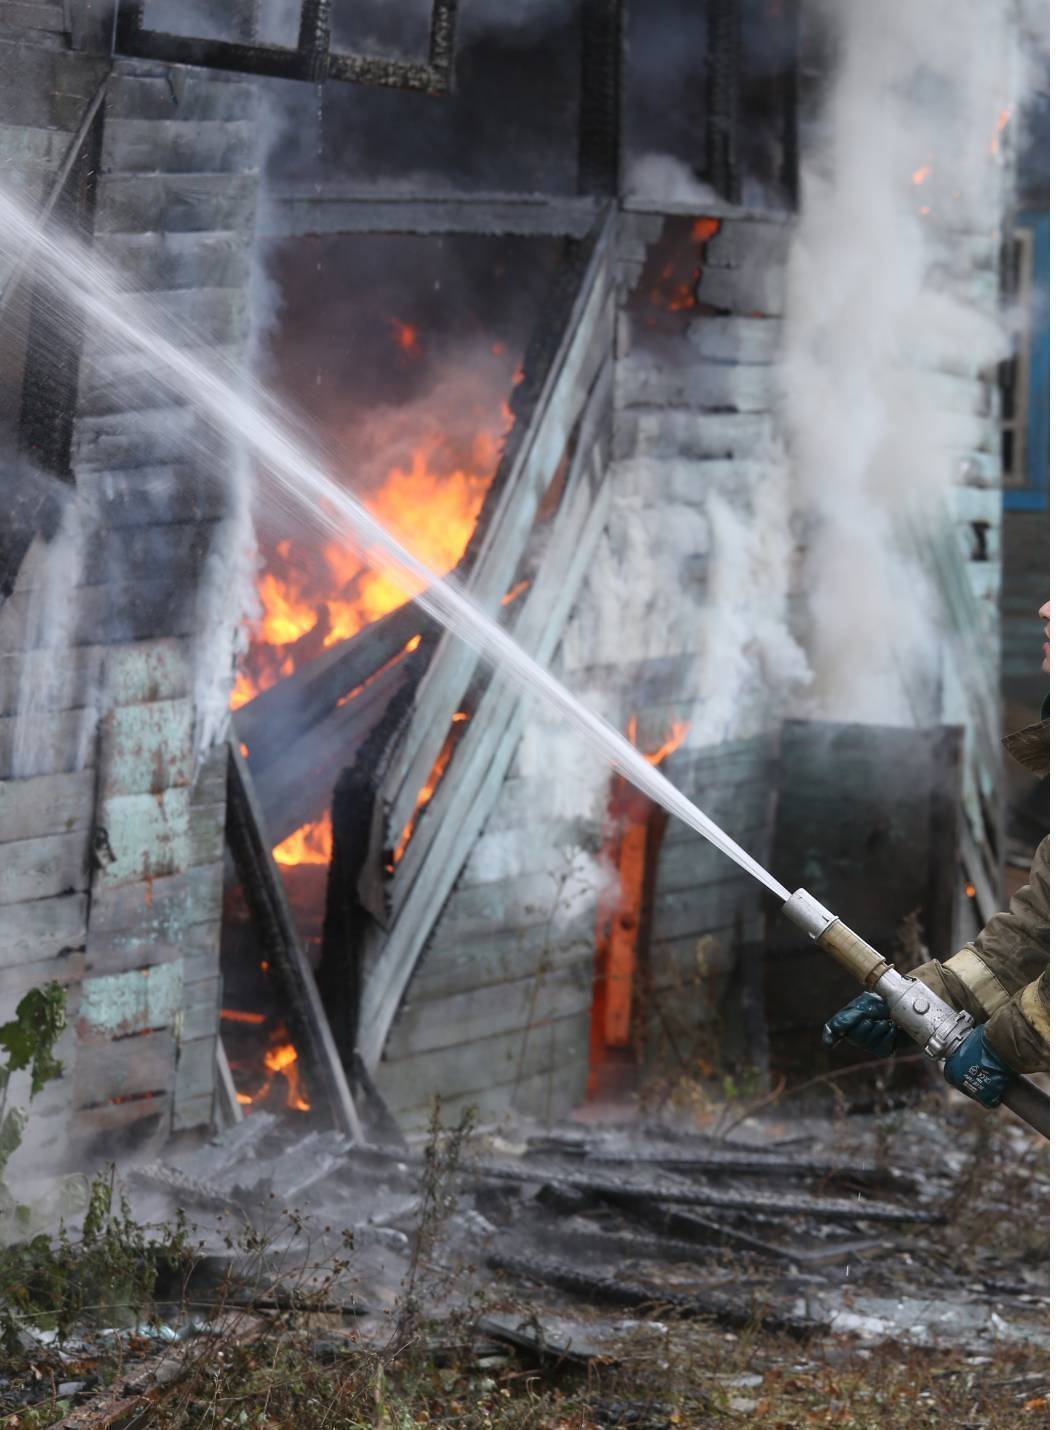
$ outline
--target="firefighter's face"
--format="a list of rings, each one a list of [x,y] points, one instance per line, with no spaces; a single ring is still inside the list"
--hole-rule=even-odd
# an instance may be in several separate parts
[[[1045,640],[1043,647],[1043,658],[1042,667],[1045,672],[1050,672],[1050,645],[1049,641],[1050,635],[1051,601],[1048,601],[1039,608],[1039,614],[1045,622],[1044,632]]]

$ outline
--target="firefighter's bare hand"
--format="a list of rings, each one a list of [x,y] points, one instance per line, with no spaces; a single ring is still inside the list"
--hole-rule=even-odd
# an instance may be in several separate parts
[[[910,1040],[892,1021],[886,1002],[880,995],[870,992],[863,992],[835,1014],[823,1027],[823,1040],[827,1047],[834,1047],[844,1040],[877,1056],[889,1056],[898,1048],[909,1044]]]

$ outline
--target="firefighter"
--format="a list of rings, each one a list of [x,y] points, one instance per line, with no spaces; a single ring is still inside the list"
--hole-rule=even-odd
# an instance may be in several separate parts
[[[994,915],[975,939],[945,962],[930,961],[911,972],[954,1008],[967,1010],[978,1025],[944,1066],[945,1080],[986,1107],[997,1107],[1013,1074],[1048,1070],[1049,1052],[1049,839],[1047,835],[1037,849],[1026,885],[1011,897],[1008,911]],[[826,1023],[822,1037],[829,1047],[844,1040],[884,1057],[911,1042],[890,1019],[885,1001],[878,995],[867,991],[857,996]],[[1006,738],[1005,745],[1012,757],[1043,779],[1048,776],[1049,722],[1047,718]],[[1043,669],[1049,671],[1050,602],[1038,612],[1046,622]]]

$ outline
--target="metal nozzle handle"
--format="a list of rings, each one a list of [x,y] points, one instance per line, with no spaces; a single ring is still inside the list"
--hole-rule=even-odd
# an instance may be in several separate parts
[[[793,894],[783,907],[782,912],[820,947],[837,961],[865,988],[872,989],[890,966],[877,951],[844,924],[829,910],[805,890],[800,889]]]

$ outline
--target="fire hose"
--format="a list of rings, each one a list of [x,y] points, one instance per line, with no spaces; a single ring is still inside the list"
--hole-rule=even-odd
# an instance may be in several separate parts
[[[789,920],[852,975],[865,988],[885,998],[892,1021],[939,1066],[952,1056],[976,1027],[968,1011],[953,1009],[918,979],[902,975],[873,948],[803,888],[796,890],[781,909]],[[1018,1074],[1010,1082],[1001,1099],[1004,1106],[1045,1137],[1049,1138],[1049,1097],[1045,1091]]]

